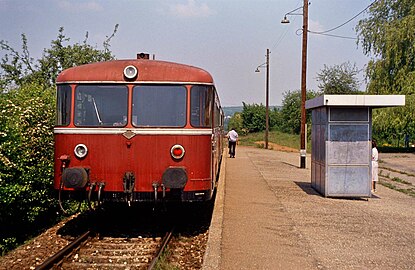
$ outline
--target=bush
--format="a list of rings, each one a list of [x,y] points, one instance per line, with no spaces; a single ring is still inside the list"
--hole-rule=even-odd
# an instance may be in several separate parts
[[[235,112],[233,116],[230,119],[228,125],[228,130],[230,130],[233,128],[240,134],[244,134],[246,130],[243,127],[243,123],[241,113],[237,112]]]
[[[51,211],[57,211],[56,203],[51,188],[53,177],[53,153],[54,149],[53,138],[54,110],[54,90],[50,88],[44,89],[41,85],[29,84],[0,95],[0,107],[2,108],[0,116],[0,164],[0,252],[3,253],[27,237],[37,225],[42,224],[42,217]]]
[[[380,153],[415,153],[415,147],[410,147],[406,148],[402,147],[394,147],[382,146],[378,146],[377,148]]]
[[[284,93],[283,103],[281,111],[283,122],[280,130],[287,133],[299,134],[301,129],[301,90],[297,90],[295,91],[289,91]],[[310,127],[311,121],[311,111],[306,111],[306,122]],[[311,91],[307,91],[306,96],[307,100],[314,98],[317,94]]]
[[[265,130],[266,122],[266,109],[264,105],[263,104],[257,105],[259,104],[254,104],[250,105],[243,102],[243,110],[241,114],[242,120],[243,128],[247,130],[247,132],[256,132],[260,131]]]

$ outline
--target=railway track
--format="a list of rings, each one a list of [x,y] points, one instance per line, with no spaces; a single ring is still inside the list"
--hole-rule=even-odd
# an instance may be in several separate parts
[[[173,232],[173,228],[162,237],[153,237],[155,238],[145,237],[124,238],[116,237],[104,237],[94,236],[92,232],[88,232],[82,235],[60,251],[48,259],[41,265],[36,268],[37,270],[50,269],[53,267],[55,269],[152,269],[157,264],[158,259],[165,249],[171,239]]]
[[[395,169],[384,166],[379,166],[379,176],[380,184],[389,188],[406,194],[410,196],[415,197],[415,176],[413,173],[409,173]]]
[[[410,153],[381,153],[379,163],[379,184],[402,193],[404,193],[410,196],[415,197],[415,170],[413,166],[414,155]]]

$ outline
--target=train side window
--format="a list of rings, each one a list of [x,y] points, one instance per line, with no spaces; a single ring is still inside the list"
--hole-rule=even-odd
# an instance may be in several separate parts
[[[208,86],[203,86],[195,85],[197,86],[192,86],[191,91],[191,125],[194,127],[212,127],[212,112],[213,92],[212,87]]]
[[[71,86],[69,85],[58,85],[57,87],[56,120],[56,125],[59,126],[66,126],[70,124],[71,108]]]
[[[132,120],[134,126],[143,127],[184,127],[186,123],[186,89],[184,86],[170,85],[141,85],[133,87],[133,97]]]
[[[97,126],[104,127],[125,126],[127,123],[128,97],[128,90],[126,86],[120,85],[78,85],[75,90],[75,126],[90,126],[92,127]]]

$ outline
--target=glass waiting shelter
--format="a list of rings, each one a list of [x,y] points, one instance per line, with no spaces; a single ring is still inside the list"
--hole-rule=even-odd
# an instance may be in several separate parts
[[[325,197],[371,197],[371,173],[372,109],[384,107],[405,106],[405,95],[322,95],[306,102],[306,109],[312,109],[312,127],[311,184],[313,188]]]

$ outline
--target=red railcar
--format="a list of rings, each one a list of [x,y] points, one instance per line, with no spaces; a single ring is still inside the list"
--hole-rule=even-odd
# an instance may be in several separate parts
[[[54,188],[59,191],[60,199],[64,195],[83,194],[88,200],[109,201],[144,202],[177,200],[187,202],[210,200],[216,187],[222,153],[223,113],[212,77],[208,72],[196,67],[169,62],[141,59],[134,60],[119,60],[83,65],[65,70],[57,77],[57,122],[54,130],[55,138],[55,168]]]

